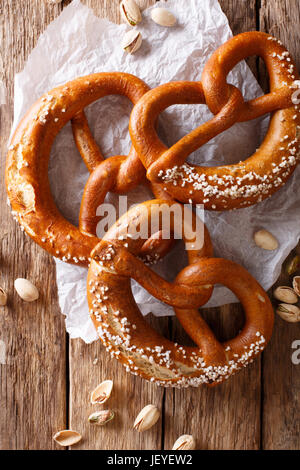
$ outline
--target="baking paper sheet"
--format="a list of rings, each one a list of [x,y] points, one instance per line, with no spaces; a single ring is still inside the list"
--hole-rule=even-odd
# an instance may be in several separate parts
[[[150,19],[150,8],[143,12],[143,21],[138,27],[143,37],[142,48],[134,55],[127,55],[120,47],[121,38],[130,27],[124,24],[117,25],[95,16],[92,10],[81,4],[79,0],[74,0],[48,27],[39,39],[24,68],[15,78],[15,127],[30,105],[45,92],[76,77],[96,72],[119,71],[132,73],[143,79],[152,87],[174,80],[199,80],[204,64],[214,50],[232,36],[227,20],[216,0],[170,0],[155,5],[169,8],[178,19],[178,25],[172,28],[161,28]],[[274,283],[280,272],[282,262],[297,243],[300,233],[300,210],[298,186],[300,167],[287,184],[270,199],[252,207],[230,212],[205,212],[205,220],[213,241],[216,255],[236,261],[246,267],[266,290]],[[67,125],[56,138],[52,151],[49,168],[49,175],[54,196],[59,208],[68,219],[77,224],[81,197],[88,173],[73,142],[70,125]],[[80,337],[87,342],[95,340],[97,336],[88,314],[86,298],[86,269],[70,265],[56,259],[58,294],[62,312],[66,317],[66,327],[72,338]],[[128,123],[131,105],[125,97],[104,97],[86,110],[91,129],[104,154],[108,156],[127,153],[130,146]],[[237,124],[201,148],[190,157],[190,161],[200,164],[214,165],[237,162],[250,156],[259,145],[267,129],[268,117],[250,122]],[[211,116],[205,105],[172,106],[162,117],[161,126],[166,144],[170,145]],[[246,100],[258,96],[263,93],[247,65],[242,61],[231,73],[228,80],[241,89]],[[173,314],[173,309],[154,299],[137,284],[133,283],[134,294],[143,314],[168,315]],[[171,279],[186,264],[181,244],[155,268],[167,279]],[[263,251],[252,242],[253,231],[260,228],[266,228],[276,236],[280,243],[280,248],[274,252]],[[211,299],[207,306],[217,306],[237,301],[233,294],[223,286],[217,286]],[[152,197],[142,186],[129,193],[129,205]],[[118,204],[117,195],[108,198]]]

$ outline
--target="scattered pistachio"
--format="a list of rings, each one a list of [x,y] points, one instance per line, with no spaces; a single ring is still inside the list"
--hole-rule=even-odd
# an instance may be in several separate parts
[[[275,250],[277,249],[279,245],[277,239],[271,233],[264,229],[262,229],[254,233],[254,240],[257,246],[266,250]]]
[[[160,413],[157,407],[151,404],[149,404],[141,410],[136,419],[133,428],[139,432],[142,432],[147,430],[151,428],[158,420],[160,416]]]
[[[172,450],[191,450],[195,449],[196,444],[194,439],[192,435],[183,435],[179,437],[174,444]]]
[[[142,43],[142,37],[140,32],[136,30],[129,30],[124,36],[122,42],[122,47],[127,53],[132,54],[137,51],[140,47]]]
[[[154,22],[161,26],[170,27],[174,26],[176,22],[176,18],[171,12],[166,9],[162,8],[155,8],[151,10],[151,17]]]
[[[300,276],[295,276],[293,279],[293,288],[294,290],[298,297],[299,295],[300,297]]]
[[[19,278],[15,280],[14,285],[15,289],[20,297],[25,301],[27,302],[31,302],[37,300],[39,296],[39,293],[37,289],[29,280],[23,278]]]
[[[108,399],[110,397],[113,386],[113,381],[111,380],[105,380],[96,387],[91,394],[91,403],[94,404],[101,404],[105,403]]]
[[[300,258],[297,254],[296,256],[294,256],[288,264],[287,263],[286,270],[287,274],[291,275],[293,274],[299,269],[300,265]]]
[[[296,322],[300,321],[300,310],[297,306],[288,304],[280,304],[277,309],[277,312],[280,317],[288,322]]]
[[[120,4],[120,8],[121,14],[123,18],[130,26],[134,26],[139,23],[140,23],[142,19],[140,9],[134,0],[122,0]]]
[[[293,288],[286,286],[278,286],[274,291],[274,296],[276,299],[289,304],[293,304],[297,303],[298,299],[298,297],[296,293]]]
[[[64,430],[57,432],[53,437],[54,441],[58,443],[60,445],[65,447],[74,445],[75,444],[79,442],[82,438],[82,437],[78,432],[71,430]]]
[[[114,412],[111,410],[102,410],[93,413],[89,416],[88,421],[92,424],[99,425],[97,426],[102,426],[106,424],[114,418]]]
[[[7,302],[7,295],[3,288],[0,287],[0,306],[5,306]]]

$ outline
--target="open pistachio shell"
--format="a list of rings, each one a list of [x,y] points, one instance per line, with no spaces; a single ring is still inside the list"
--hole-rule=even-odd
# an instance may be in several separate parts
[[[127,53],[132,54],[137,51],[140,47],[142,43],[142,38],[141,34],[138,30],[134,29],[127,32],[123,38],[122,43],[122,47]]]
[[[94,404],[102,404],[106,402],[110,396],[112,391],[113,385],[113,381],[111,380],[105,380],[96,387],[91,394],[91,403]]]
[[[147,430],[151,428],[158,420],[160,416],[160,413],[158,409],[155,405],[149,404],[141,410],[136,419],[134,423],[134,429],[140,432],[146,431]]]
[[[274,291],[274,297],[278,300],[282,302],[290,304],[294,304],[298,302],[298,297],[294,289],[288,286],[278,286]]]
[[[191,450],[195,449],[196,444],[193,436],[191,435],[183,435],[179,437],[174,444],[172,450]]]
[[[120,7],[121,15],[125,22],[127,22],[130,26],[134,26],[139,23],[140,23],[142,19],[140,9],[136,2],[133,0],[122,0],[120,4]]]
[[[300,310],[297,306],[288,304],[280,304],[277,309],[277,314],[283,319],[288,322],[294,323],[300,321]]]
[[[74,445],[75,444],[79,442],[82,438],[82,437],[78,432],[71,430],[62,430],[58,432],[53,436],[54,441],[58,443],[60,445],[65,447]]]

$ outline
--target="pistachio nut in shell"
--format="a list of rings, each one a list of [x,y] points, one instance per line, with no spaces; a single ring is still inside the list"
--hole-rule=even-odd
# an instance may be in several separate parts
[[[288,262],[286,266],[286,270],[287,274],[291,275],[293,274],[299,269],[300,265],[300,259],[299,255],[296,255]]]
[[[298,302],[298,297],[294,289],[288,286],[279,286],[274,290],[274,294],[273,294],[276,299],[282,302],[290,304],[294,304]]]
[[[114,412],[111,410],[102,410],[94,412],[89,416],[88,421],[92,424],[96,424],[94,425],[102,426],[106,424],[114,418]]]
[[[91,403],[94,404],[102,404],[106,402],[110,396],[112,391],[113,385],[113,381],[111,380],[106,380],[102,382],[92,391],[91,396]]]
[[[156,424],[160,416],[160,412],[156,406],[151,404],[149,404],[141,410],[136,419],[134,423],[134,429],[140,432],[146,431]]]
[[[172,448],[172,450],[194,450],[196,446],[196,444],[193,436],[191,435],[182,435],[176,440]]]
[[[58,432],[53,436],[54,441],[58,443],[60,445],[64,447],[71,446],[79,442],[82,438],[82,437],[78,432],[71,430],[62,430]]]
[[[268,231],[264,229],[262,229],[254,233],[254,240],[257,246],[263,249],[268,250],[275,250],[278,248],[279,244],[276,238]]]
[[[27,302],[31,302],[37,300],[39,296],[39,293],[35,285],[30,281],[26,279],[22,278],[19,278],[14,281],[14,285],[15,289],[20,297],[25,301]]]
[[[141,22],[142,18],[139,6],[137,4],[134,0],[122,0],[120,4],[120,9],[122,18],[131,26],[135,26],[137,24]]]
[[[128,31],[124,36],[121,44],[123,49],[127,52],[127,53],[132,54],[137,51],[140,47],[142,43],[142,38],[141,33],[137,30],[133,29],[133,30]]]
[[[168,10],[164,8],[155,8],[151,10],[151,17],[153,21],[157,24],[161,26],[170,27],[174,26],[176,23],[176,17]]]
[[[294,290],[298,297],[299,295],[300,297],[300,276],[295,276],[293,279],[293,288]]]
[[[297,306],[289,304],[280,304],[277,308],[276,312],[282,319],[288,322],[295,323],[300,321],[300,310]]]

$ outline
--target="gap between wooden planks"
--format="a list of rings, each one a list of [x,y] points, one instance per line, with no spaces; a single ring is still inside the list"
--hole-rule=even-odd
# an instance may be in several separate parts
[[[35,305],[25,305],[12,296],[0,326],[1,336],[7,343],[7,365],[1,365],[1,405],[0,448],[55,448],[50,436],[57,430],[69,426],[82,432],[85,439],[75,448],[90,449],[151,449],[170,448],[177,437],[183,433],[194,433],[200,449],[216,449],[299,448],[299,370],[290,361],[290,345],[293,339],[299,338],[299,328],[277,320],[272,342],[264,355],[262,376],[259,360],[223,385],[214,389],[202,388],[190,390],[163,390],[125,373],[122,367],[108,356],[99,342],[88,345],[79,340],[66,341],[63,318],[59,311],[56,292],[54,266],[51,258],[25,236],[15,225],[7,208],[4,188],[1,183],[2,235],[7,232],[1,242],[1,278],[11,291],[13,278],[27,275],[38,280],[44,297]],[[0,32],[5,38],[2,60],[5,64],[1,73],[4,77],[9,91],[9,104],[1,107],[1,155],[5,156],[5,148],[12,118],[12,82],[14,74],[22,68],[24,61],[44,28],[70,2],[66,1],[61,5],[50,6],[38,0],[15,1],[12,8],[10,0],[4,0],[0,6],[2,25]],[[296,45],[299,40],[299,8],[297,0],[239,1],[239,9],[236,0],[221,0],[221,5],[235,34],[252,29],[271,31],[283,40],[299,63]],[[95,429],[87,424],[87,417],[93,408],[89,405],[89,392],[102,379],[113,377],[116,384],[109,406],[116,410],[116,419],[108,427]],[[133,432],[131,428],[135,416],[141,407],[149,403],[156,403],[162,410],[163,418],[156,427],[144,434]],[[231,334],[241,314],[239,306],[235,305],[206,311],[208,320],[218,330]],[[119,22],[118,0],[81,0],[94,9],[95,13],[114,21]],[[184,333],[175,319],[151,320],[162,333],[184,339]],[[266,74],[255,59],[251,59],[248,63],[264,85]],[[1,175],[3,183],[4,157],[1,161]],[[94,358],[98,358],[98,364],[93,364]]]

